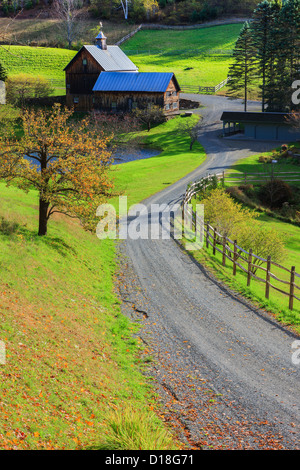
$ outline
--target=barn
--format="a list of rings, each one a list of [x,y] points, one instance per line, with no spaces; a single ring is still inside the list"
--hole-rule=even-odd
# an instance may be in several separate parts
[[[170,73],[146,72],[148,73],[112,72],[102,72],[99,77],[93,89],[94,95],[94,105],[96,109],[100,109],[106,112],[130,112],[137,108],[146,108],[150,105],[155,105],[160,107],[164,110],[165,114],[173,114],[179,111],[179,94],[180,88],[174,74]]]
[[[68,107],[73,107],[78,111],[90,111],[93,107],[93,88],[99,76],[103,72],[137,72],[138,68],[136,66],[117,45],[107,45],[105,36],[101,30],[95,40],[95,45],[84,45],[65,68],[66,84],[66,103]]]
[[[179,111],[179,94],[180,88],[174,73],[166,73],[150,72],[140,73],[137,67],[117,45],[107,45],[106,37],[101,30],[95,40],[95,45],[84,45],[64,69],[66,77],[66,103],[68,107],[80,111],[86,112],[94,109],[107,112],[130,112],[136,108],[144,108],[152,104],[160,106],[168,114],[173,114]]]

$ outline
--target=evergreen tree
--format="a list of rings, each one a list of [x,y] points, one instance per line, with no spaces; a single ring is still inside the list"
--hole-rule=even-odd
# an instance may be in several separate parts
[[[236,42],[233,53],[234,63],[230,66],[228,75],[230,78],[228,85],[229,90],[228,93],[234,97],[238,97],[241,91],[243,92],[244,100],[244,110],[247,111],[247,102],[249,89],[251,85],[256,77],[257,60],[255,56],[256,50],[254,46],[250,27],[248,22],[246,22],[241,30],[240,34]]]
[[[287,92],[287,75],[285,37],[285,22],[282,13],[282,4],[281,0],[276,0],[271,3],[272,15],[269,27],[268,50],[268,61],[266,69],[265,94],[265,100],[268,113],[269,112],[282,112],[286,110],[287,104],[289,98]]]
[[[253,40],[256,50],[256,54],[258,61],[258,68],[261,81],[261,85],[262,111],[265,112],[266,98],[266,87],[267,77],[271,66],[272,68],[272,57],[273,59],[272,50],[270,44],[270,39],[274,14],[272,4],[268,0],[264,0],[260,3],[259,3],[253,14],[251,25]]]
[[[0,61],[0,81],[6,81],[7,77],[7,73],[5,68],[4,67],[1,63]]]
[[[300,63],[300,0],[287,0],[282,8],[283,30],[282,35],[284,38],[284,45],[285,53],[289,74],[290,88],[293,82],[293,81],[299,79]]]

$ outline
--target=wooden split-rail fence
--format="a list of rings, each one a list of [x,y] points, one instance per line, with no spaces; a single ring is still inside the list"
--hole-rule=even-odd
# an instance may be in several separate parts
[[[225,86],[228,83],[229,79],[229,77],[218,84],[213,86],[197,86],[187,85],[180,83],[182,93],[188,93],[197,94],[201,93],[206,94],[215,93]]]
[[[204,235],[206,248],[212,247],[213,255],[220,252],[223,266],[228,262],[232,263],[232,275],[236,277],[237,267],[246,274],[248,288],[252,280],[256,280],[265,284],[265,298],[269,300],[271,288],[288,298],[288,305],[290,310],[294,310],[294,300],[300,301],[300,274],[296,272],[295,266],[288,268],[272,260],[270,256],[265,259],[255,254],[252,249],[246,250],[242,247],[238,245],[237,240],[232,240],[218,232],[216,228],[205,222],[204,227]],[[196,212],[189,202],[198,194],[199,180],[190,186],[186,191],[182,204],[183,212],[183,218],[186,212],[189,215],[192,228],[196,230]],[[224,172],[216,174],[218,179],[224,178]],[[285,272],[284,279],[280,278],[278,272]],[[274,266],[276,269],[276,276],[274,273]],[[259,270],[259,275],[256,274]],[[274,285],[275,281],[277,285]]]

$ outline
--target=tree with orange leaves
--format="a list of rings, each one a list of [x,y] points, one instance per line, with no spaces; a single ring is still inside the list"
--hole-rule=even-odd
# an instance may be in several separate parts
[[[79,120],[70,119],[72,115],[72,110],[63,109],[60,105],[55,105],[50,111],[40,110],[25,110],[22,114],[22,136],[18,138],[9,127],[0,134],[0,178],[5,179],[8,185],[13,182],[20,188],[26,191],[34,188],[38,191],[39,199],[39,224],[38,235],[47,235],[47,226],[49,218],[55,213],[62,213],[79,219],[86,230],[93,230],[96,226],[95,216],[97,207],[115,194],[110,170],[112,161],[111,154],[106,147],[111,137],[104,134],[87,119]]]

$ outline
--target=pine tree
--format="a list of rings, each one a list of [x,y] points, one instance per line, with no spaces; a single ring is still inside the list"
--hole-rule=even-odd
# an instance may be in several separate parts
[[[4,67],[1,63],[0,61],[0,81],[6,81],[7,77],[7,73],[5,68]]]
[[[293,81],[299,79],[300,63],[300,0],[287,0],[282,8],[283,28],[282,36],[284,37],[284,47],[286,60],[287,64],[289,81],[289,87],[291,87]]]
[[[272,12],[272,16],[269,27],[268,50],[268,62],[266,70],[265,93],[265,100],[268,113],[269,112],[282,112],[286,110],[287,102],[289,98],[287,94],[287,76],[285,35],[285,22],[282,13],[282,4],[281,0],[276,0],[271,3]]]
[[[270,67],[272,67],[272,49],[270,43],[270,37],[272,28],[272,24],[274,16],[272,5],[268,0],[265,0],[259,3],[253,14],[251,25],[253,40],[256,50],[256,54],[258,61],[258,68],[261,81],[261,85],[262,111],[265,112],[266,98],[266,89],[267,77],[270,72]]]
[[[246,22],[241,30],[240,34],[236,42],[233,53],[234,63],[230,66],[228,75],[231,79],[228,83],[228,93],[234,97],[238,97],[241,91],[243,92],[244,100],[244,110],[247,111],[247,103],[249,88],[256,77],[257,60],[255,56],[256,51],[254,45],[250,27],[248,22]]]

